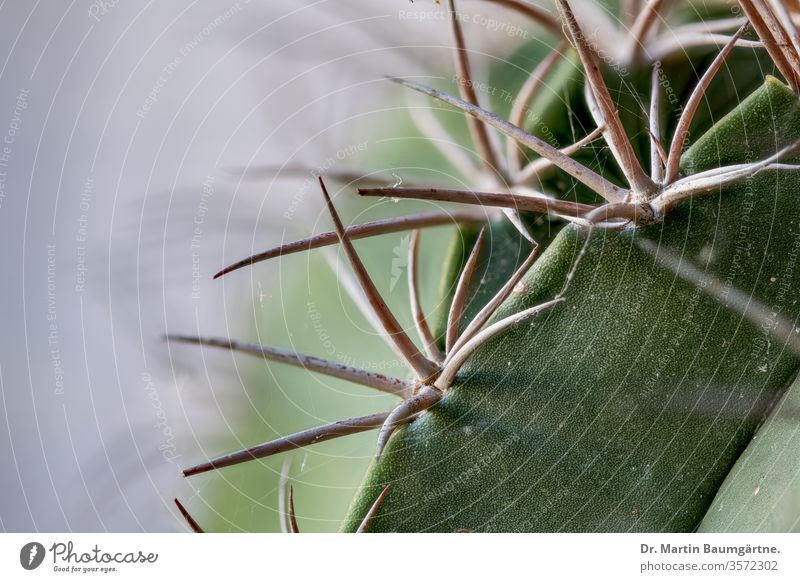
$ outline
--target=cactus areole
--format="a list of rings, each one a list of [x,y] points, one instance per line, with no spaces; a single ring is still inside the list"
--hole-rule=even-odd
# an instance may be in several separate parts
[[[439,8],[450,15],[458,96],[404,79],[392,80],[466,114],[476,160],[445,156],[474,189],[442,190],[415,183],[407,187],[359,189],[359,195],[451,201],[453,213],[419,215],[345,227],[320,180],[335,231],[245,259],[220,274],[290,252],[341,243],[378,329],[408,365],[410,378],[391,378],[294,352],[217,338],[170,336],[171,340],[233,349],[349,380],[400,397],[395,409],[312,429],[211,460],[184,471],[187,476],[365,430],[378,432],[376,455],[343,523],[343,532],[692,531],[728,520],[703,520],[724,481],[799,371],[800,349],[797,322],[800,311],[800,168],[797,149],[800,138],[800,48],[792,10],[777,2],[705,3],[702,15],[693,3],[651,1],[623,27],[591,2],[556,0],[557,14],[520,2],[500,2],[529,19],[531,34],[548,42],[549,52],[524,46],[517,55],[540,62],[507,91],[519,91],[508,115],[492,114],[471,74],[469,52],[454,0]],[[357,254],[354,239],[413,229],[409,260],[411,299],[417,330],[403,330],[379,294]],[[421,281],[416,270],[423,228],[456,222],[458,226],[441,281]],[[427,320],[418,294],[422,285],[436,285],[450,310],[441,320]],[[585,20],[607,16],[599,35]],[[769,511],[762,503],[749,511]]]

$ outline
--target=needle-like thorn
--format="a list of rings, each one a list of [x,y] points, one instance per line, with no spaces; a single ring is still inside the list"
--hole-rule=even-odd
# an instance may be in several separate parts
[[[631,59],[635,62],[641,59],[647,37],[650,32],[656,24],[659,11],[664,0],[650,0],[647,5],[637,16],[631,29],[630,39],[631,45],[630,53],[635,56]]]
[[[333,204],[321,177],[319,180],[326,203],[342,246],[349,260],[360,285],[376,316],[380,321],[386,333],[420,380],[426,380],[438,373],[438,366],[423,355],[408,336],[387,306],[371,279],[359,257]]]
[[[182,471],[185,478],[190,476],[246,462],[333,439],[380,428],[388,417],[390,413],[378,413],[349,419],[328,424],[303,431],[223,456]]]
[[[289,517],[290,533],[301,533],[297,523],[294,502],[293,491],[293,487],[290,486],[289,491]]]
[[[564,301],[562,296],[525,310],[496,322],[478,333],[471,339],[463,344],[458,351],[451,355],[445,364],[441,374],[435,383],[436,387],[443,391],[448,389],[453,383],[458,372],[471,354],[487,341],[509,328],[550,308]],[[400,406],[410,401],[410,399],[403,402]]]
[[[359,189],[358,194],[362,196],[378,197],[392,196],[396,198],[432,200],[484,206],[496,207],[554,215],[574,217],[579,217],[594,210],[596,206],[540,196],[532,196],[509,193],[477,192],[466,190],[456,190],[401,188],[393,189],[385,188]]]
[[[651,79],[651,94],[649,116],[649,132],[651,145],[650,149],[651,169],[651,177],[657,184],[661,184],[664,179],[664,166],[662,159],[661,151],[663,148],[661,142],[661,88],[660,79],[662,72],[661,65],[658,61],[653,68]]]
[[[456,11],[455,0],[448,0],[452,33],[455,44],[455,51],[454,56],[460,95],[466,101],[476,106],[480,104],[475,89],[468,55],[461,26],[460,17]],[[489,172],[503,172],[500,163],[500,158],[486,126],[483,122],[467,114],[467,120],[473,140],[484,165]]]
[[[490,302],[486,304],[476,316],[472,320],[452,348],[450,356],[452,356],[484,326],[495,313],[500,306],[508,297],[517,285],[532,266],[539,250],[538,242],[522,264],[512,276],[497,293]]]
[[[775,36],[764,16],[764,6],[752,0],[739,0],[739,4],[760,38],[778,70],[797,94],[800,89],[800,70],[795,69],[786,52],[788,47],[782,48],[779,40]]]
[[[386,418],[379,432],[376,457],[380,457],[389,439],[395,430],[401,425],[411,420],[418,414],[432,407],[441,399],[443,395],[441,391],[435,387],[431,386],[423,386],[416,395],[404,401],[396,407]]]
[[[538,158],[533,160],[521,170],[516,177],[516,183],[523,183],[528,182],[539,175],[546,170],[554,167],[553,162],[546,158]],[[574,143],[560,150],[564,155],[571,156],[602,136],[605,130],[605,126],[601,126],[593,130],[583,138]]]
[[[554,164],[579,181],[586,185],[599,195],[609,201],[623,201],[629,193],[626,189],[619,187],[584,165],[568,156],[545,141],[529,133],[494,114],[441,91],[408,80],[390,77],[392,81],[445,102],[482,120],[494,127],[506,135],[532,150],[540,156],[550,159]]]
[[[381,391],[405,398],[409,395],[413,385],[408,381],[368,371],[308,355],[263,345],[243,342],[225,338],[201,337],[177,335],[166,335],[165,340],[172,342],[193,344],[230,350],[255,356],[270,361],[278,362],[305,369],[332,377],[349,381]]]
[[[351,240],[360,239],[380,235],[401,232],[412,229],[432,227],[453,224],[465,224],[481,222],[486,218],[473,213],[463,212],[444,213],[432,212],[385,219],[348,227],[346,231]],[[215,280],[233,271],[271,259],[340,243],[336,231],[330,231],[294,242],[288,243],[248,257],[229,266],[214,275]]]
[[[737,32],[715,58],[694,89],[680,117],[669,151],[666,174],[666,184],[671,184],[677,180],[680,170],[680,159],[692,122],[709,86],[738,40],[745,32],[749,26],[746,22]]]
[[[195,533],[205,533],[205,532],[194,519],[180,501],[175,497],[174,502],[179,510],[184,519],[187,523],[191,530]]]
[[[390,488],[390,484],[387,484],[383,489],[367,513],[355,533],[367,533],[367,531]]]
[[[597,124],[607,126],[606,138],[610,148],[634,192],[640,196],[651,196],[657,189],[655,184],[644,171],[634,151],[633,146],[626,132],[599,67],[595,52],[586,38],[567,0],[556,0],[563,21],[577,50],[584,67],[587,81],[595,100],[601,118]],[[621,200],[608,200],[612,202],[621,202]]]
[[[475,270],[484,239],[485,233],[485,227],[480,230],[480,232],[458,280],[448,316],[446,338],[446,353],[449,353],[458,338],[460,325],[469,294],[471,281]]]
[[[552,50],[544,60],[536,66],[520,89],[513,103],[509,118],[509,122],[516,126],[525,127],[525,117],[529,113],[531,104],[536,95],[544,84],[544,79],[551,71],[563,55],[565,48],[565,42],[561,45]],[[522,157],[522,150],[515,140],[509,139],[507,143],[507,156],[511,165],[511,172],[517,172],[521,169]]]
[[[444,357],[440,350],[427,322],[424,312],[421,305],[419,290],[419,281],[418,264],[419,252],[420,230],[415,230],[412,235],[408,253],[408,278],[409,292],[411,307],[418,333],[422,340],[429,358],[439,364],[443,361]]]
[[[496,4],[501,5],[514,10],[526,16],[554,33],[559,34],[561,30],[558,22],[543,8],[522,0],[486,0]]]

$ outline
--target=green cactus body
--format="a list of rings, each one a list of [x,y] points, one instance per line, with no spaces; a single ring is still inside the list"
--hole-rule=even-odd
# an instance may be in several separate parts
[[[755,528],[770,522],[768,504],[797,485],[796,464],[786,463],[783,478],[760,499],[752,500],[752,481],[762,483],[782,441],[797,441],[796,390],[786,393],[800,370],[800,350],[789,348],[800,309],[793,291],[800,288],[800,167],[795,149],[800,131],[800,104],[796,87],[761,72],[772,69],[772,55],[745,51],[709,84],[693,118],[691,148],[655,155],[652,126],[672,134],[684,119],[683,104],[716,54],[705,50],[675,58],[654,70],[647,60],[621,73],[610,68],[601,71],[619,109],[617,135],[623,131],[636,160],[627,159],[620,145],[572,151],[580,170],[549,152],[556,165],[536,174],[536,187],[568,205],[536,214],[505,204],[519,213],[519,224],[498,217],[489,221],[470,265],[470,250],[480,237],[474,221],[459,228],[442,271],[438,304],[456,305],[460,286],[465,309],[437,314],[427,349],[431,368],[417,362],[416,377],[402,397],[409,412],[396,423],[386,419],[380,437],[391,436],[370,467],[344,521],[342,530],[379,532],[464,531],[708,531]],[[532,103],[532,117],[519,126],[540,138],[567,144],[591,133],[597,113],[584,98],[583,85],[596,78],[585,66],[586,55],[571,51],[549,75],[552,91]],[[542,252],[482,328],[503,329],[476,345],[448,382],[443,380],[454,352],[465,346],[443,339],[454,329],[466,329],[519,268],[532,248],[527,239],[536,239]],[[539,146],[474,106],[421,86],[404,83],[459,108],[528,146],[526,161]],[[654,125],[643,110],[660,73],[677,95]],[[648,159],[667,175],[636,180],[635,167]],[[328,197],[329,207],[351,262],[355,253]],[[527,203],[531,196],[497,186],[517,204]],[[438,191],[418,189],[408,196],[445,200]],[[577,25],[569,22],[569,3],[558,1],[574,41]],[[204,464],[202,471],[231,464],[225,459]],[[401,194],[390,189],[375,189],[371,195]],[[745,506],[740,515],[731,518],[730,506]],[[604,109],[606,120],[617,114]]]
[[[697,531],[704,532],[800,532],[800,499],[798,482],[800,473],[800,431],[798,427],[797,416],[800,409],[800,381],[796,380],[758,431],[727,477]]]
[[[686,203],[660,224],[636,231],[591,231],[571,226],[562,232],[524,279],[525,295],[508,300],[497,317],[513,314],[557,294],[582,249],[586,247],[562,305],[486,343],[461,370],[458,382],[438,405],[394,437],[354,503],[347,530],[359,522],[381,488],[388,482],[393,486],[373,524],[373,531],[692,531],[697,527],[725,476],[750,439],[773,399],[795,377],[798,361],[757,328],[706,295],[700,287],[680,280],[672,270],[658,265],[638,243],[643,239],[662,251],[675,253],[712,275],[776,308],[792,321],[800,312],[793,296],[781,296],[782,285],[794,290],[800,286],[800,269],[789,262],[791,248],[800,242],[799,174],[772,172],[703,199]],[[800,135],[800,104],[792,92],[772,78],[702,138],[684,157],[683,165],[699,171],[720,165],[718,148],[727,163],[746,162],[774,150],[775,134]]]

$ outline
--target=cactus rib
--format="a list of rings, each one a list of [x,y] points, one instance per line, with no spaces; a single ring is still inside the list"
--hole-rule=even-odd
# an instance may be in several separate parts
[[[657,263],[673,272],[682,279],[694,285],[704,293],[726,306],[730,310],[738,314],[755,326],[759,326],[773,318],[773,312],[767,305],[740,289],[727,285],[716,277],[703,271],[686,259],[678,256],[668,249],[660,248],[650,240],[643,239],[637,243],[640,248],[652,256]],[[800,337],[794,322],[781,318],[777,318],[772,326],[765,328],[766,332],[778,342],[800,357]]]

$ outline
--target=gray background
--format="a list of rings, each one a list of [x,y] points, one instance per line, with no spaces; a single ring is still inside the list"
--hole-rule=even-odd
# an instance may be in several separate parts
[[[171,504],[172,497],[192,495],[178,470],[202,450],[213,451],[214,437],[229,430],[225,417],[194,389],[200,381],[212,387],[216,405],[245,381],[224,360],[199,362],[199,351],[169,350],[158,338],[164,332],[210,330],[237,336],[247,330],[246,308],[274,292],[278,282],[269,270],[212,284],[209,277],[217,268],[267,244],[327,227],[318,199],[296,182],[244,177],[240,168],[282,163],[317,166],[329,156],[381,128],[389,88],[381,76],[447,70],[449,35],[446,22],[402,17],[401,10],[433,12],[433,3],[392,0],[296,2],[270,1],[70,2],[13,0],[0,3],[0,133],[9,149],[0,217],[2,235],[0,308],[0,531],[168,531],[184,529]],[[492,51],[520,40],[485,33],[475,50]]]

